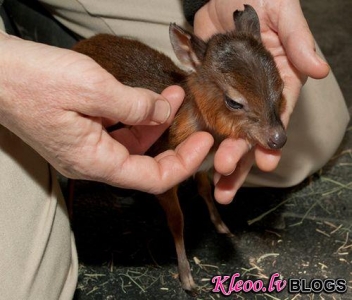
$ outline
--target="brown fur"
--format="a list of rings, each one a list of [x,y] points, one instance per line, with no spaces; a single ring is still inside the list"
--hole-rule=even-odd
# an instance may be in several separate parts
[[[186,97],[171,126],[149,151],[149,155],[156,155],[161,152],[175,147],[196,131],[209,131],[216,140],[214,151],[225,137],[244,138],[252,145],[259,144],[267,148],[277,149],[282,147],[286,140],[286,134],[280,119],[280,114],[284,108],[285,102],[282,95],[283,84],[273,58],[263,45],[260,38],[260,26],[255,10],[246,4],[244,12],[234,12],[234,21],[237,30],[211,37],[209,41],[205,42],[174,24],[170,25],[170,38],[176,54],[181,61],[193,71],[189,74],[179,68],[166,56],[137,41],[104,34],[79,42],[73,49],[91,57],[124,84],[134,87],[142,87],[161,93],[166,87],[176,84],[182,86],[186,93]],[[161,195],[156,196],[166,213],[170,230],[174,237],[178,259],[180,279],[185,290],[195,291],[196,287],[191,274],[189,264],[185,253],[183,237],[183,215],[178,203],[177,186]],[[199,193],[206,201],[212,221],[219,232],[229,234],[231,233],[221,219],[213,203],[210,184],[205,173],[200,173],[195,177],[199,183]],[[225,100],[226,95],[244,106],[239,109],[230,108]]]

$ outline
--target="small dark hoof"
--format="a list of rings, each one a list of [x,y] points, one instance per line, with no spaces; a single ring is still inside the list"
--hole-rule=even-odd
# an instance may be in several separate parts
[[[229,237],[230,237],[234,236],[226,225],[221,221],[222,222],[220,222],[216,224],[215,223],[215,228],[217,232],[217,233],[228,236]]]
[[[191,275],[186,278],[188,279],[182,282],[182,287],[188,295],[193,296],[191,297],[196,297],[199,293],[199,289],[197,285],[195,283]]]
[[[197,297],[199,295],[199,291],[197,287],[194,287],[190,290],[185,290],[185,291],[189,296],[193,297]]]
[[[234,238],[235,236],[233,233],[229,232],[224,235],[229,238]]]

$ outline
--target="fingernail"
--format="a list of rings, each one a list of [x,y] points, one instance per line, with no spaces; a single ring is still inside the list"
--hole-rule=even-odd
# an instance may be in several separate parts
[[[161,99],[155,102],[155,107],[154,112],[152,118],[152,120],[158,123],[164,123],[169,117],[171,113],[171,107],[169,103],[165,100]]]
[[[321,57],[318,53],[316,53],[316,57],[319,62],[323,64],[328,65],[327,61]]]
[[[216,186],[220,179],[221,179],[221,175],[219,173],[215,172],[213,176],[213,182],[215,186]]]
[[[232,175],[235,170],[234,168],[233,170],[228,173],[222,175],[224,176],[228,176]]]

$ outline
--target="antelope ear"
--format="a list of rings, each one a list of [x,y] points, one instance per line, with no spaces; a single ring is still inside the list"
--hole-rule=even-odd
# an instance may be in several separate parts
[[[253,35],[258,41],[261,41],[260,28],[260,24],[258,16],[256,12],[252,6],[248,5],[244,5],[244,9],[245,10],[241,11],[236,10],[233,15],[235,26],[237,32],[242,32]]]
[[[195,72],[197,66],[201,64],[204,58],[207,46],[207,44],[199,38],[193,34],[185,30],[179,26],[174,23],[171,23],[169,29],[170,40],[174,51],[177,57],[184,66]]]

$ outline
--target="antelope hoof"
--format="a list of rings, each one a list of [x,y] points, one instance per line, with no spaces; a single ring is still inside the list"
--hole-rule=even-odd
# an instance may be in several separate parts
[[[184,289],[186,293],[193,297],[196,297],[199,293],[198,287],[195,283],[193,279],[191,274],[190,273],[187,277],[182,280],[181,279],[182,284],[182,288]]]
[[[228,237],[232,237],[234,236],[225,224],[226,223],[221,222],[216,224],[215,225],[216,231],[220,234],[224,234],[228,236]]]

